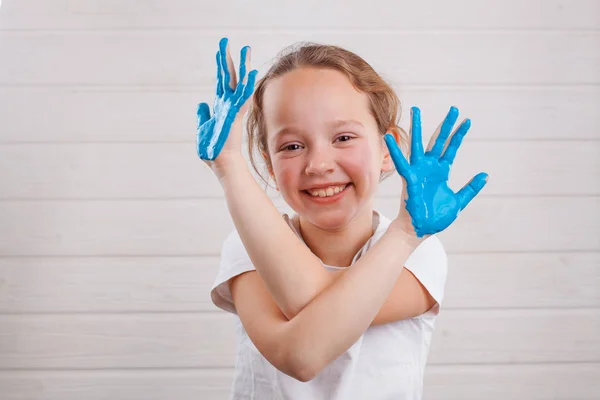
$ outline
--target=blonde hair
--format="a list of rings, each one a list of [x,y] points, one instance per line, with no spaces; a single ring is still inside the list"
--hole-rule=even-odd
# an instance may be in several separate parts
[[[258,152],[265,162],[268,170],[272,172],[272,166],[268,150],[267,136],[263,103],[264,92],[269,81],[301,67],[323,68],[336,70],[346,75],[355,89],[366,94],[369,99],[370,111],[376,121],[379,132],[383,136],[388,131],[395,131],[401,138],[399,145],[406,158],[407,151],[408,135],[398,124],[401,113],[401,105],[398,97],[391,87],[364,59],[352,52],[337,46],[304,42],[293,45],[281,51],[278,55],[276,60],[263,78],[259,80],[255,88],[252,105],[249,112],[247,121],[248,143],[248,150],[250,162],[254,169],[263,181],[268,185],[268,181],[257,168],[254,150]],[[380,182],[390,176],[394,171],[381,173]]]

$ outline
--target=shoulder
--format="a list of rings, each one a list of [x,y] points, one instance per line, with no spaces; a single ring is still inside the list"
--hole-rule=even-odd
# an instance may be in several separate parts
[[[255,270],[251,260],[236,229],[233,229],[228,235],[223,242],[219,264],[219,269],[216,277],[211,287],[210,296],[214,304],[218,307],[226,311],[237,314],[233,300],[230,285],[230,280],[235,277],[246,272]]]
[[[444,282],[446,279],[448,268],[448,258],[444,247],[441,241],[436,235],[432,235],[423,241],[413,252],[405,262],[405,267],[412,271],[420,271],[421,274],[426,274],[435,279]]]
[[[247,254],[241,238],[237,230],[233,229],[228,235],[223,242],[221,252],[222,263],[227,263],[242,256]]]
[[[446,252],[442,243],[436,235],[432,235],[426,239],[414,250],[405,263],[405,268],[409,270],[426,288],[438,304],[442,304],[448,272],[448,260]],[[437,311],[431,314],[436,315]]]
[[[415,257],[426,258],[429,262],[436,263],[447,264],[447,254],[444,246],[441,241],[437,235],[432,235],[426,239],[416,248],[411,257]]]
[[[233,302],[230,284],[233,278],[246,272],[254,271],[255,268],[249,256],[237,229],[234,228],[227,236],[223,242],[222,247],[218,273],[212,285],[210,294],[213,302],[216,306],[226,311],[237,314],[237,311]]]
[[[404,264],[405,268],[411,272],[429,292],[439,305],[441,304],[444,296],[444,290],[448,272],[448,257],[444,246],[438,235],[432,235],[428,237],[413,251]],[[391,222],[384,216],[382,229],[385,231]],[[437,311],[432,311],[426,315],[436,315]]]

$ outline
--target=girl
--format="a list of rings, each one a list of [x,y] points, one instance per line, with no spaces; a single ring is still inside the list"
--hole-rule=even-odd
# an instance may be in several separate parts
[[[265,161],[269,175],[286,202],[295,212],[292,216],[280,213],[254,179],[242,155],[242,118],[248,107],[246,100],[253,94],[257,70],[245,74],[250,56],[249,47],[242,48],[238,83],[225,37],[217,53],[217,91],[212,118],[207,103],[201,103],[198,109],[197,154],[212,168],[222,185],[235,229],[223,243],[219,273],[210,292],[214,305],[237,315],[237,354],[231,399],[339,399],[421,399],[425,363],[435,323],[443,298],[447,267],[446,252],[435,234],[447,227],[487,182],[487,174],[480,174],[456,194],[447,187],[448,174],[456,152],[471,123],[465,119],[442,152],[459,113],[453,106],[424,153],[422,145],[419,109],[412,108],[410,165],[396,145],[408,141],[397,125],[399,102],[393,91],[367,63],[355,54],[335,46],[305,45],[281,56],[257,84],[247,124],[250,157],[256,148]],[[404,186],[398,214],[392,221],[372,207],[378,183],[395,169],[400,172]]]

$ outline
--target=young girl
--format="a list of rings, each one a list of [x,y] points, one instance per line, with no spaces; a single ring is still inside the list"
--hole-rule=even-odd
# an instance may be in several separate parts
[[[231,399],[300,399],[304,400],[393,399],[421,399],[424,368],[435,322],[442,302],[447,271],[446,252],[435,234],[447,227],[487,182],[487,174],[479,174],[456,194],[446,186],[451,164],[470,123],[466,119],[454,133],[447,147],[443,149],[459,113],[453,106],[424,153],[422,145],[419,109],[412,108],[410,165],[396,144],[409,141],[397,125],[399,102],[395,93],[367,63],[356,54],[335,46],[307,44],[280,56],[254,89],[257,70],[246,73],[250,48],[242,48],[238,83],[225,37],[217,54],[217,91],[212,118],[207,103],[198,105],[197,154],[211,167],[222,185],[235,229],[224,242],[219,272],[211,291],[212,302],[222,309],[237,315],[237,354]],[[247,125],[250,155],[256,150],[263,157],[277,189],[295,214],[281,214],[253,177],[242,155],[242,118],[254,93]],[[390,220],[372,207],[378,183],[395,169],[400,173],[404,184],[398,215]]]

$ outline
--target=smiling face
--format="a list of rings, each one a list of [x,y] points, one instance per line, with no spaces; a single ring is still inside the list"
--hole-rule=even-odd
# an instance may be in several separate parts
[[[334,69],[298,68],[270,81],[265,90],[263,104],[272,177],[285,200],[302,218],[324,230],[342,229],[360,213],[372,213],[372,203],[382,171],[390,171],[393,167],[374,117],[371,113],[367,95],[356,90],[345,75]]]

